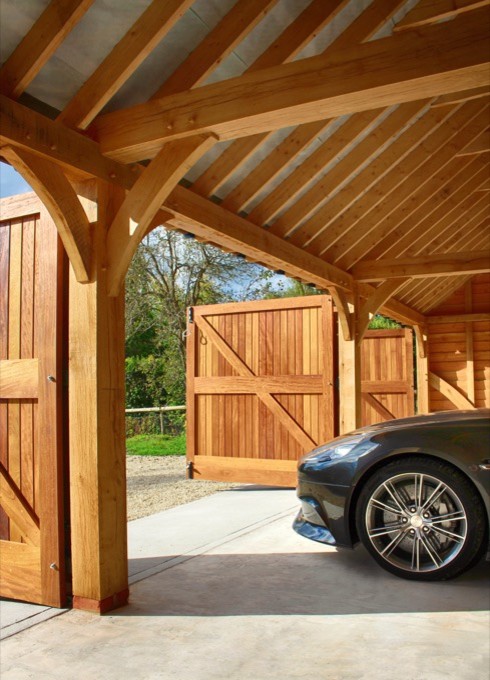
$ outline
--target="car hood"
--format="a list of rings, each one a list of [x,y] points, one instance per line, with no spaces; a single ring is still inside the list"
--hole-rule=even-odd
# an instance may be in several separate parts
[[[462,411],[456,410],[439,412],[382,422],[357,429],[355,432],[364,434],[373,433],[380,431],[393,430],[410,427],[414,427],[435,424],[444,424],[448,422],[457,423],[464,423],[464,422],[490,418],[490,409],[486,408],[482,409],[466,410]]]

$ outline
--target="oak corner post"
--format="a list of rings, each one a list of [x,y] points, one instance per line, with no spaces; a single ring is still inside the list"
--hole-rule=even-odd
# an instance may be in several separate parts
[[[100,182],[92,185],[91,210],[97,210],[97,215],[89,215],[89,220],[95,224],[93,280],[89,283],[78,283],[70,267],[69,294],[69,413],[71,521],[73,585],[74,607],[102,613],[126,603],[128,594],[126,487],[124,399],[124,290],[116,297],[108,297],[106,258],[106,232],[122,199],[121,192]]]

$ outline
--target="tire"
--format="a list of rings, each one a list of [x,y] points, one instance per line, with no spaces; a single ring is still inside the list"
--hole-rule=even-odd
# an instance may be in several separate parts
[[[356,508],[356,525],[361,542],[382,568],[404,579],[432,581],[445,580],[461,574],[475,564],[484,553],[487,528],[484,507],[476,489],[460,472],[441,461],[416,456],[394,461],[377,470],[367,481],[360,494]]]

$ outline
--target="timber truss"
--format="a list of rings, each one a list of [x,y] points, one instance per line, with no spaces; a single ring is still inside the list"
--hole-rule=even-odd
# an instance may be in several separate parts
[[[22,26],[14,13],[15,0],[3,0],[3,42],[8,48],[1,71],[1,154],[34,188],[54,218],[79,283],[92,281],[95,250],[103,246],[109,294],[117,296],[140,239],[157,225],[179,230],[331,292],[340,314],[345,339],[362,337],[371,315],[379,311],[423,329],[427,314],[477,273],[489,272],[489,94],[488,1],[406,0],[315,0],[298,2],[295,13],[280,0],[230,0],[206,14],[207,31],[192,30],[203,3],[194,8],[192,0],[152,0],[138,17],[133,9],[108,21],[98,0],[54,0],[47,6],[32,0]],[[89,177],[122,187],[125,193],[102,237],[81,204],[77,185]],[[175,33],[188,36],[184,52],[175,49]],[[357,299],[360,311],[353,325],[348,306]],[[91,35],[105,35],[105,45],[85,39]],[[55,79],[58,71],[67,76],[60,90]],[[14,28],[24,32],[20,42],[11,36]]]

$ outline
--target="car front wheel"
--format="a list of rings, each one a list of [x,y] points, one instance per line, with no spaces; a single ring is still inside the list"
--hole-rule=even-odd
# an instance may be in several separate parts
[[[484,511],[481,500],[473,486],[460,472],[440,461],[415,456],[390,463],[380,469],[369,479],[361,492],[357,506],[356,521],[359,536],[363,544],[379,564],[387,570],[401,577],[414,580],[442,580],[455,577],[471,567],[482,556],[486,531]]]

